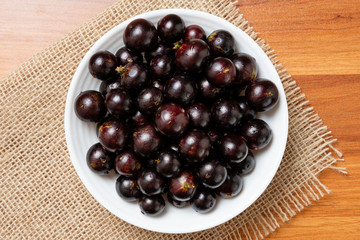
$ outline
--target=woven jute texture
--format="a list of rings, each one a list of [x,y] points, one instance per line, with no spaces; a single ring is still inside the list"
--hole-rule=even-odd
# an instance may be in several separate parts
[[[254,239],[263,238],[315,200],[320,198],[330,191],[318,180],[317,175],[326,168],[344,169],[335,167],[334,163],[340,159],[340,153],[330,145],[335,141],[319,117],[310,106],[304,95],[289,74],[285,71],[268,45],[256,34],[231,1],[185,0],[174,1],[166,0],[126,0],[116,3],[101,14],[24,63],[15,71],[0,82],[0,164],[0,239],[187,239]],[[281,78],[287,97],[289,112],[289,134],[285,154],[278,172],[268,188],[254,204],[235,218],[217,227],[196,233],[171,235],[152,232],[135,227],[119,219],[101,206],[87,191],[77,175],[67,152],[63,123],[66,94],[73,75],[80,61],[95,41],[112,28],[128,18],[141,13],[162,8],[188,8],[208,12],[230,21],[251,36],[263,49],[271,59]]]

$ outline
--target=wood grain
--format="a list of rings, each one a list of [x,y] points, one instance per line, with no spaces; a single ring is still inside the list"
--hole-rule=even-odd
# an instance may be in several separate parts
[[[337,1],[333,0],[296,0],[292,1],[278,0],[243,0],[238,3],[239,9],[258,33],[264,38],[277,53],[280,60],[298,83],[315,109],[338,140],[335,146],[342,150],[346,162],[337,165],[347,167],[349,175],[345,176],[330,170],[326,171],[319,177],[333,192],[304,210],[268,237],[272,239],[360,239],[360,233],[360,153],[360,34],[360,2],[356,0]],[[51,43],[59,39],[112,4],[115,0],[39,0],[35,1],[13,0],[14,1],[0,1],[0,78],[6,76],[25,60]]]

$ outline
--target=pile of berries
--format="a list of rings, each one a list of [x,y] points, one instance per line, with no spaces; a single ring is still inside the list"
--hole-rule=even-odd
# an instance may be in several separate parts
[[[77,117],[84,121],[97,123],[96,129],[99,142],[89,148],[86,158],[87,164],[92,171],[99,174],[108,174],[113,168],[119,176],[115,184],[118,196],[127,201],[138,201],[142,213],[151,216],[159,215],[165,207],[164,196],[173,206],[181,208],[190,204],[197,212],[204,213],[209,211],[215,206],[217,197],[230,198],[239,194],[243,186],[242,176],[250,173],[256,164],[251,150],[263,149],[272,140],[272,131],[266,122],[256,118],[256,113],[271,110],[278,103],[278,91],[274,83],[266,79],[258,78],[258,67],[254,58],[246,53],[236,52],[233,36],[227,30],[216,30],[207,36],[203,28],[197,25],[186,26],[180,16],[169,14],[160,19],[156,28],[152,23],[144,19],[136,19],[127,26],[123,35],[124,46],[114,54],[107,51],[99,51],[92,56],[89,62],[89,71],[94,78],[102,81],[99,91],[90,90],[82,92],[77,96],[74,107]]]

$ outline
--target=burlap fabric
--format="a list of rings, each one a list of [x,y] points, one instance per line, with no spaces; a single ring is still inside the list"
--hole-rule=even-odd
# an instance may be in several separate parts
[[[332,165],[340,158],[333,153],[340,153],[330,145],[335,141],[316,113],[312,109],[292,78],[283,68],[276,58],[275,53],[257,35],[230,1],[184,0],[177,1],[161,0],[126,0],[116,3],[101,14],[24,63],[15,71],[0,82],[0,136],[1,141],[0,146],[0,239],[197,239],[255,239],[262,238],[278,228],[280,223],[288,220],[303,208],[330,191],[318,180],[317,175],[326,168],[337,168]],[[231,22],[249,34],[263,49],[268,55],[277,69],[285,89],[289,110],[289,135],[285,155],[276,176],[262,196],[250,207],[237,217],[215,228],[195,233],[180,235],[160,234],[135,227],[117,218],[101,206],[87,191],[77,175],[68,154],[65,140],[63,123],[66,94],[73,75],[81,59],[98,38],[115,26],[130,17],[145,12],[162,8],[187,8],[205,11],[214,14]]]

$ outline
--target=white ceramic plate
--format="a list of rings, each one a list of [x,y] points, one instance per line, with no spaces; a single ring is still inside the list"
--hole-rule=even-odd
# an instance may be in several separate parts
[[[181,9],[166,9],[145,13],[134,17],[122,23],[111,30],[98,40],[81,61],[73,78],[68,92],[65,111],[65,131],[68,149],[73,164],[80,178],[88,190],[98,202],[118,217],[132,224],[145,229],[166,233],[185,233],[203,230],[216,226],[229,220],[248,208],[265,190],[274,176],[280,164],[286,145],[288,130],[288,115],[287,104],[283,88],[278,75],[270,60],[258,45],[246,34],[238,28],[225,20],[210,14],[198,11]],[[244,178],[244,186],[242,192],[236,197],[232,199],[218,199],[216,206],[211,212],[204,214],[197,213],[190,206],[180,210],[167,203],[164,213],[156,217],[149,217],[141,214],[137,203],[129,203],[119,198],[115,190],[116,175],[112,174],[108,176],[99,176],[90,171],[86,163],[86,154],[89,147],[98,141],[96,136],[95,125],[83,122],[76,117],[73,107],[76,96],[82,91],[91,89],[98,90],[101,81],[93,79],[88,70],[88,63],[91,56],[96,52],[102,50],[107,50],[114,53],[123,46],[122,35],[127,25],[136,18],[144,18],[156,24],[159,19],[170,13],[177,14],[182,17],[186,25],[197,24],[203,27],[208,35],[215,29],[225,29],[232,33],[236,41],[236,50],[251,54],[255,58],[259,67],[259,76],[272,80],[279,90],[279,104],[272,110],[263,114],[259,114],[259,118],[265,120],[273,130],[273,138],[271,143],[263,150],[255,152],[256,166],[253,172]]]

